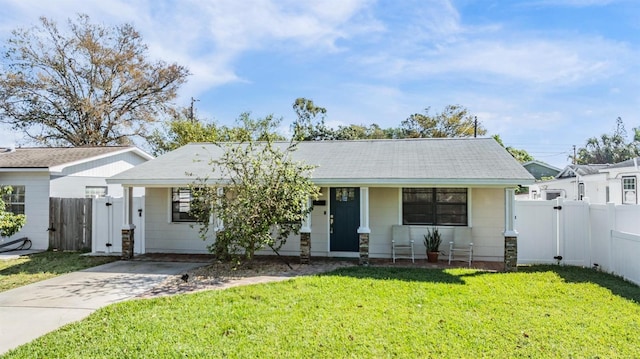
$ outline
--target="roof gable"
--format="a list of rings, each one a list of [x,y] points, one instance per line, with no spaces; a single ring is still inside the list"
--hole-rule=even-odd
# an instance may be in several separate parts
[[[300,160],[317,167],[312,174],[312,178],[316,184],[354,183],[367,184],[387,184],[391,185],[414,184],[466,185],[477,184],[516,184],[533,182],[533,177],[501,146],[494,139],[407,139],[401,140],[321,141],[301,142],[293,154],[294,160]],[[108,182],[135,185],[167,185],[193,182],[196,177],[205,178],[216,178],[209,163],[209,159],[219,157],[223,152],[219,145],[212,144],[190,144],[112,177]],[[285,146],[289,143],[280,142],[279,146]]]

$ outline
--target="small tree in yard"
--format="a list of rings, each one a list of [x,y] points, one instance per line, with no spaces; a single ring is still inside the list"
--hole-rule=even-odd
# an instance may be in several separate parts
[[[25,215],[21,214],[15,214],[7,210],[5,200],[11,197],[12,189],[10,186],[0,186],[0,237],[7,237],[11,236],[19,231],[24,225],[26,221]]]
[[[224,230],[217,233],[216,243],[208,249],[219,257],[252,259],[257,250],[271,248],[276,254],[285,243],[289,235],[299,233],[302,222],[310,212],[309,199],[316,199],[320,190],[309,180],[313,167],[292,159],[292,154],[296,149],[296,142],[275,142],[268,137],[265,141],[257,141],[250,139],[242,142],[217,144],[223,149],[223,155],[210,161],[219,183],[225,183],[225,191],[218,192],[207,179],[198,179],[191,187],[194,198],[191,212],[195,215],[200,226],[201,237],[205,239],[213,224],[211,220],[211,210],[224,226]]]

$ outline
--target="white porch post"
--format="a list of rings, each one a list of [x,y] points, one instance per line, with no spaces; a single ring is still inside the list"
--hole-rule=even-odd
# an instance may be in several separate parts
[[[134,232],[135,226],[133,223],[133,187],[123,187],[123,225],[121,233],[122,235],[122,259],[126,260],[133,258],[134,252]]]
[[[306,215],[302,222],[300,230],[300,261],[302,264],[306,264],[310,263],[311,237],[311,228],[312,224],[311,219],[311,214],[309,211]],[[307,198],[307,203],[303,203],[303,206],[306,206],[306,208],[311,208],[312,204],[311,198]]]
[[[369,187],[360,187],[360,225],[357,231],[359,235],[359,245],[360,261],[359,261],[361,265],[369,265],[369,239],[371,230],[369,224]]]
[[[224,230],[224,225],[223,221],[219,216],[218,218],[218,214],[214,212],[213,214],[214,218],[213,217],[214,223],[214,230],[216,233]],[[224,194],[224,189],[223,187],[219,187],[216,189],[217,197],[216,201],[219,208],[220,204],[221,206],[222,200],[221,198]]]
[[[516,217],[515,210],[515,189],[511,188],[505,188],[505,228],[504,235],[505,239],[504,250],[504,271],[517,271],[517,238],[518,234],[515,228],[515,221]]]
[[[511,188],[505,188],[505,229],[504,233],[505,237],[511,236],[516,237],[519,235],[515,228],[515,221],[516,217],[515,212],[515,189]]]

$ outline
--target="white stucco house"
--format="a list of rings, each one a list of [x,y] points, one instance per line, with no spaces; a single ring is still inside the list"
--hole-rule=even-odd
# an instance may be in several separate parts
[[[571,200],[585,200],[595,204],[613,203],[618,204],[638,204],[637,183],[640,176],[640,158],[635,158],[615,164],[570,165],[561,171],[554,180],[538,182],[529,186],[529,199],[551,200],[559,197]]]
[[[293,158],[317,166],[311,178],[321,189],[322,196],[314,204],[313,211],[303,225],[300,236],[292,236],[281,250],[281,254],[295,256],[310,250],[310,256],[331,257],[390,258],[392,225],[409,226],[420,256],[426,257],[422,237],[428,228],[438,227],[447,242],[455,227],[468,227],[472,229],[476,260],[501,261],[505,260],[505,238],[514,238],[518,235],[514,227],[514,191],[517,186],[534,182],[534,178],[502,147],[493,139],[408,139],[398,140],[324,141],[299,143]],[[208,159],[222,155],[221,147],[213,144],[190,144],[109,178],[106,182],[125,186],[125,200],[132,198],[126,194],[138,187],[145,187],[145,230],[142,236],[144,252],[202,253],[216,238],[203,241],[188,214],[190,195],[187,187],[197,177],[213,177]],[[131,228],[132,208],[125,216],[124,229]],[[212,179],[211,186],[222,186]]]
[[[0,239],[0,241],[8,241],[16,238],[27,237],[32,241],[32,249],[48,249],[49,197],[76,198],[111,196],[122,196],[122,186],[108,184],[105,179],[154,158],[137,147],[111,147],[48,148],[0,148],[0,186],[11,186],[13,190],[11,197],[6,199],[6,204],[12,212],[26,214],[27,222],[20,232],[10,238]]]

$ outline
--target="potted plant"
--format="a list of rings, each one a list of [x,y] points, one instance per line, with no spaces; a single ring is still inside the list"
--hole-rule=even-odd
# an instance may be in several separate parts
[[[438,260],[439,248],[442,242],[441,234],[437,228],[432,229],[434,230],[428,229],[426,234],[424,236],[424,243],[426,247],[427,261],[435,264]]]

